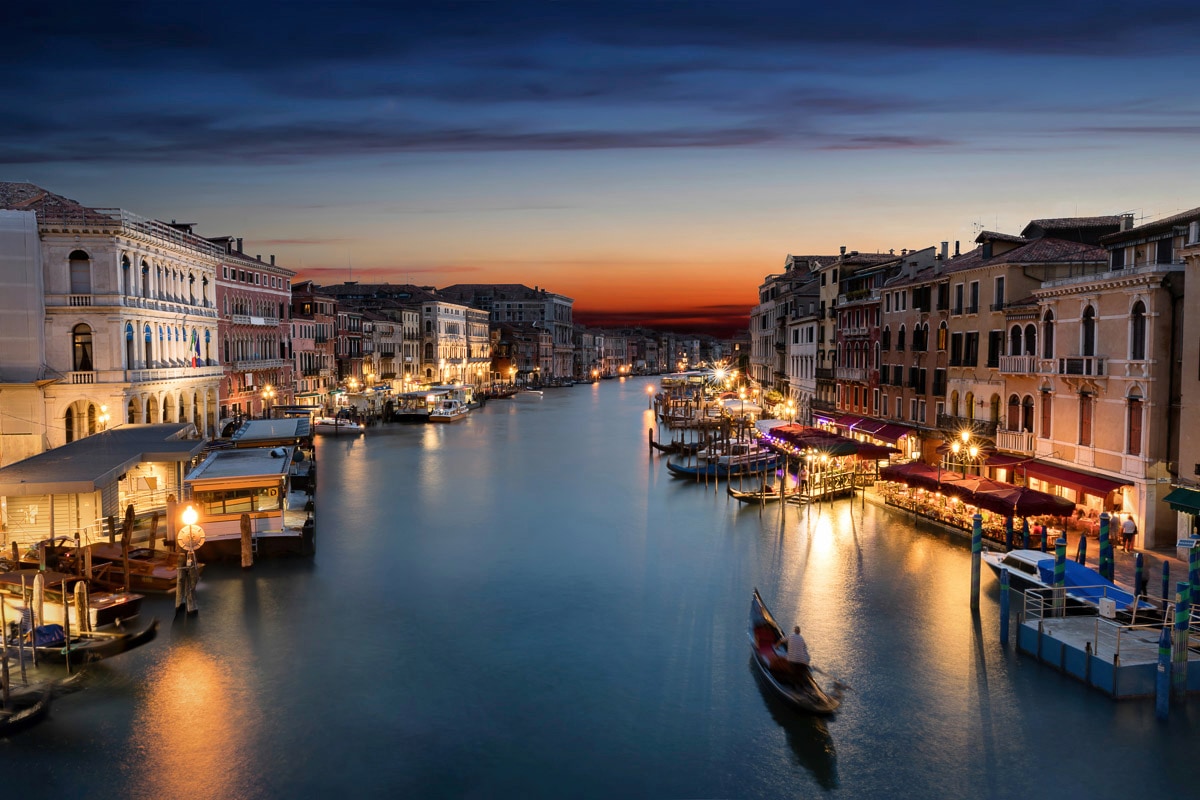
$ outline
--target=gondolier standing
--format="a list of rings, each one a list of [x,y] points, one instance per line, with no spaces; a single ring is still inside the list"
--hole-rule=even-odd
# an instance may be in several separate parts
[[[793,627],[793,632],[787,636],[787,649],[786,658],[793,675],[801,675],[808,671],[810,658],[806,643],[798,625]]]

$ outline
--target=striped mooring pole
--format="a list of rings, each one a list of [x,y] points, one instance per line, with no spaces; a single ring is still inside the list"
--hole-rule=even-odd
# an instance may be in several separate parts
[[[1170,599],[1170,562],[1164,558],[1162,565],[1162,587],[1161,596],[1164,604]]]
[[[1014,527],[1014,518],[1012,514],[1005,517],[1005,539],[1006,549],[1009,550],[1013,549]]]
[[[1171,678],[1173,696],[1180,700],[1185,698],[1187,686],[1188,632],[1188,623],[1190,614],[1189,589],[1189,583],[1180,581],[1176,585],[1176,594],[1175,603],[1173,663]]]
[[[1086,564],[1087,548],[1087,539],[1085,535],[1080,535],[1077,549],[1076,560],[1078,564]]]
[[[1027,517],[1022,517],[1022,541],[1023,549],[1030,550],[1030,540],[1029,521]]]
[[[999,574],[1000,584],[1000,642],[1002,646],[1007,646],[1009,635],[1010,597],[1010,584],[1009,571],[1007,567],[1002,567]]]
[[[1054,583],[1053,604],[1056,616],[1060,617],[1064,615],[1065,597],[1064,591],[1065,583],[1065,569],[1067,541],[1064,535],[1055,541]]]
[[[1155,705],[1156,717],[1161,720],[1167,719],[1169,712],[1172,666],[1171,654],[1172,642],[1170,629],[1165,626],[1160,631],[1156,677],[1156,701]]]
[[[973,521],[971,545],[971,598],[970,605],[973,612],[977,612],[979,608],[980,576],[982,545],[982,515],[977,512],[973,517]]]
[[[1098,571],[1100,575],[1108,580],[1113,580],[1114,566],[1114,559],[1110,529],[1110,517],[1108,512],[1101,512],[1098,539],[1099,552],[1098,557]]]
[[[1136,552],[1135,559],[1134,592],[1135,596],[1145,596],[1146,592],[1146,585],[1144,571],[1144,560],[1142,552]]]
[[[1189,585],[1189,598],[1193,602],[1200,598],[1200,544],[1193,546],[1189,551],[1188,565],[1189,565],[1188,579]]]

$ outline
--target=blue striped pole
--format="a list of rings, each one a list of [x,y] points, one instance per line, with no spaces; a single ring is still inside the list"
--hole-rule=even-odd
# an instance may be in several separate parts
[[[1158,651],[1158,660],[1156,676],[1156,717],[1161,720],[1168,719],[1172,670],[1171,652],[1172,642],[1170,629],[1164,625],[1160,633]]]
[[[1065,605],[1064,589],[1065,585],[1065,570],[1067,541],[1065,537],[1059,537],[1055,543],[1054,584],[1054,600],[1055,616],[1063,616],[1063,609]]]
[[[1048,543],[1047,542],[1050,532],[1047,526],[1043,523],[1038,526],[1041,532],[1040,543],[1040,548],[1043,553],[1047,552]]]
[[[1189,586],[1187,582],[1177,582],[1176,587],[1176,601],[1174,621],[1174,637],[1173,664],[1171,677],[1172,687],[1172,694],[1179,699],[1183,699],[1186,695],[1187,682],[1188,636],[1188,620],[1190,615],[1189,600]]]
[[[1189,597],[1193,602],[1200,598],[1200,545],[1195,545],[1189,551],[1189,556],[1188,560],[1189,568],[1188,578],[1189,584]]]
[[[1086,536],[1081,534],[1078,543],[1076,559],[1077,563],[1082,564],[1086,564],[1087,548],[1087,540]]]
[[[1008,645],[1009,632],[1010,600],[1010,584],[1009,571],[1007,567],[1001,567],[1000,572],[1000,642],[1002,646]]]
[[[1144,561],[1142,552],[1137,552],[1135,556],[1135,565],[1134,592],[1135,596],[1144,596],[1146,592],[1144,569]]]
[[[1012,550],[1014,534],[1014,517],[1011,515],[1007,515],[1005,522],[1005,542],[1007,550]]]
[[[1027,517],[1022,517],[1022,539],[1023,549],[1030,550],[1030,540],[1029,521]]]
[[[980,575],[982,546],[982,516],[978,512],[973,515],[973,521],[971,545],[972,556],[971,563],[971,608],[973,612],[977,612],[979,607]]]
[[[1164,604],[1168,601],[1170,596],[1169,592],[1170,588],[1170,562],[1164,558],[1162,565],[1162,591],[1161,595]]]
[[[1098,571],[1101,576],[1111,581],[1114,576],[1114,559],[1110,533],[1110,517],[1107,511],[1100,514],[1099,539],[1099,552],[1098,556],[1099,562]]]

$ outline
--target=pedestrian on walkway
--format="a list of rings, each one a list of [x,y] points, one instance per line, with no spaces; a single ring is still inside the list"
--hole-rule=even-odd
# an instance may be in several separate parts
[[[1125,552],[1132,552],[1134,549],[1134,544],[1137,531],[1137,527],[1131,515],[1125,519],[1122,525],[1122,538],[1123,548]]]

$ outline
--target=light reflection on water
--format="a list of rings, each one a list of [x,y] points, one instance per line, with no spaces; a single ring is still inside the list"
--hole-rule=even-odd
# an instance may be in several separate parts
[[[197,618],[166,625],[154,644],[108,663],[97,686],[57,702],[50,720],[7,744],[5,755],[21,765],[5,788],[58,797],[86,796],[102,785],[105,796],[353,797],[765,797],[830,795],[896,797],[1159,796],[1200,777],[1188,738],[1196,713],[1182,706],[1161,726],[1145,702],[1115,703],[998,644],[995,581],[985,573],[979,616],[968,609],[970,555],[965,541],[913,525],[908,517],[867,503],[742,507],[719,487],[669,478],[660,455],[648,455],[645,381],[630,380],[548,391],[540,402],[495,401],[456,425],[374,427],[363,437],[319,437],[316,559],[206,569]],[[836,716],[819,724],[771,701],[750,665],[745,623],[754,586],[784,626],[801,623],[817,664],[852,686]],[[1102,768],[1100,757],[1132,746],[1136,752],[1115,771]],[[170,601],[154,599],[146,612],[170,618]],[[72,770],[57,769],[64,751],[70,753]]]

